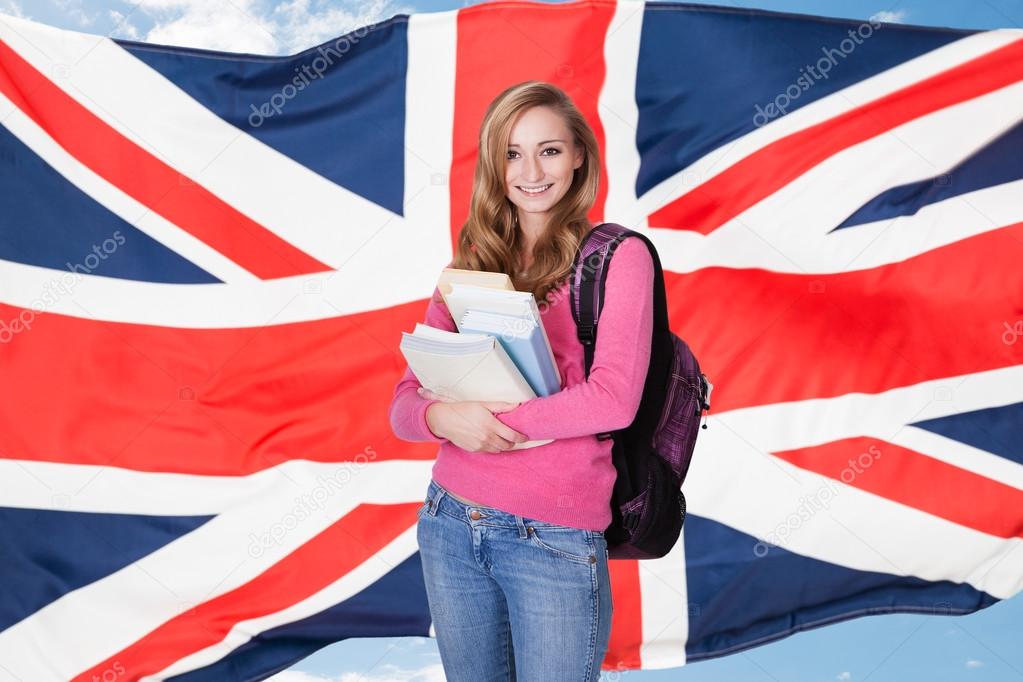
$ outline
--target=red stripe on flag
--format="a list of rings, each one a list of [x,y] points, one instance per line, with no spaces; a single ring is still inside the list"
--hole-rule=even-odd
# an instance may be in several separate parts
[[[117,665],[125,670],[126,679],[136,679],[159,672],[180,659],[222,641],[237,623],[276,613],[316,594],[367,561],[415,523],[420,502],[395,505],[362,504],[248,582],[167,621],[137,641],[75,677],[73,682],[88,682]]]
[[[849,485],[979,531],[1003,538],[1023,537],[1023,491],[1000,482],[903,447],[874,438],[856,437],[831,442],[816,446],[772,453],[776,456],[801,468],[839,480]]]
[[[157,214],[214,248],[247,270],[264,279],[327,271],[333,269],[289,243],[122,135],[63,91],[0,40],[0,91],[77,160]]]
[[[642,602],[638,560],[614,560],[609,562],[613,609],[611,634],[608,649],[601,668],[609,670],[641,669],[641,647],[643,643],[642,614]]]
[[[399,442],[390,431],[386,407],[406,364],[397,349],[401,332],[421,321],[424,300],[388,309],[324,320],[247,329],[173,329],[39,314],[0,304],[0,321],[6,324],[25,312],[32,328],[0,344],[0,358],[10,390],[0,393],[0,455],[10,458],[119,466],[136,470],[231,475],[251,473],[296,457],[316,461],[345,461],[371,449],[377,458],[433,458],[437,445]],[[1023,273],[1016,256],[1023,241],[1023,223],[976,236],[886,267],[822,276],[711,268],[683,275],[665,273],[675,330],[690,344],[714,385],[713,411],[861,392],[867,394],[950,376],[1023,364],[1023,344],[1003,344],[1004,322],[1023,318]]]
[[[328,462],[434,459],[438,444],[401,442],[391,432],[387,411],[395,385],[407,366],[398,349],[402,331],[422,321],[425,299],[392,308],[315,321],[245,329],[179,329],[81,319],[0,305],[0,365],[6,390],[0,392],[0,457],[208,475],[243,475],[294,459]],[[6,338],[4,332],[21,312],[31,328]]]
[[[755,152],[649,216],[649,225],[710,233],[777,191],[832,155],[919,117],[993,91],[1023,79],[1023,39],[825,121],[780,139]]]
[[[1023,364],[1023,343],[1010,345],[1003,342],[1004,325],[1023,318],[1023,272],[1019,257],[1023,240],[1023,222],[956,242],[900,262],[865,270],[825,275],[776,273],[757,269],[706,268],[686,275],[664,271],[673,329],[689,343],[714,387],[712,411],[807,399],[832,397],[854,392],[871,394],[927,381]]]
[[[606,66],[603,58],[604,38],[615,11],[615,3],[570,3],[551,5],[516,2],[490,2],[483,6],[474,6],[458,10],[452,162],[450,183],[452,244],[457,253],[457,236],[468,215],[474,171],[478,154],[480,126],[489,103],[507,87],[528,80],[542,80],[558,86],[570,96],[592,127],[601,150],[602,169],[596,200],[589,213],[591,222],[600,222],[607,190],[607,174],[604,164],[605,135],[597,105],[606,74]]]
[[[26,312],[32,328],[0,344],[0,365],[12,390],[0,393],[0,457],[107,465],[139,470],[228,475],[251,473],[294,458],[328,462],[349,460],[370,449],[376,458],[434,458],[437,444],[404,443],[392,435],[386,415],[393,388],[406,365],[397,349],[401,332],[421,321],[424,300],[387,309],[324,320],[247,329],[173,329],[39,314],[0,304],[0,322],[8,323]],[[963,240],[899,263],[868,270],[822,276],[711,268],[683,275],[665,272],[675,331],[688,341],[714,385],[713,411],[860,392],[868,394],[939,378],[1023,364],[1023,344],[1003,344],[1004,322],[1023,318],[1023,273],[1016,256],[1023,241],[1023,223]]]

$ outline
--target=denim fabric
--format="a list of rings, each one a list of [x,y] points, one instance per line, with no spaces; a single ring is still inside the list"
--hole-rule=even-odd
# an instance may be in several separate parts
[[[602,531],[573,528],[511,514],[491,507],[464,504],[431,479],[426,500],[419,511],[417,535],[429,605],[442,662],[448,682],[590,682],[597,681],[610,636],[612,606],[606,542]]]

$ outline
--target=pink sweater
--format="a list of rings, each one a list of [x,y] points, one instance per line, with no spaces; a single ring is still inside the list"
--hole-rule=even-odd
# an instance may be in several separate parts
[[[388,416],[396,437],[408,441],[441,443],[432,471],[433,480],[457,495],[512,514],[581,529],[604,530],[611,523],[610,500],[616,472],[611,460],[611,440],[597,440],[596,434],[630,425],[638,409],[649,361],[653,319],[652,297],[653,265],[649,252],[640,239],[624,239],[610,263],[597,340],[589,378],[585,379],[583,346],[577,339],[567,283],[547,296],[548,305],[539,304],[542,319],[562,378],[562,391],[525,401],[513,410],[495,415],[500,421],[531,439],[556,439],[546,445],[500,453],[470,452],[432,433],[425,418],[426,410],[434,401],[418,396],[419,381],[408,367],[395,388]],[[436,288],[426,311],[425,324],[450,331],[457,329]]]

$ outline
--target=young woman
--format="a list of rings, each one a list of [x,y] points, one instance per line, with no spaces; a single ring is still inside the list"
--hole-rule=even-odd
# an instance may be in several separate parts
[[[618,248],[608,270],[605,298],[589,379],[584,378],[584,355],[569,306],[568,281],[577,247],[592,226],[586,217],[598,192],[600,162],[595,134],[567,95],[552,84],[530,81],[506,89],[490,104],[482,122],[470,210],[451,267],[508,273],[517,290],[534,292],[562,379],[561,391],[516,405],[498,401],[455,401],[426,391],[408,368],[396,387],[388,416],[395,434],[404,440],[440,442],[417,530],[424,580],[442,662],[448,681],[547,680],[565,682],[597,680],[610,636],[612,606],[604,531],[611,522],[610,499],[616,472],[611,460],[611,440],[597,440],[596,434],[628,426],[637,412],[649,362],[653,317],[653,261],[641,239],[625,239]],[[425,315],[427,325],[456,332],[456,327],[436,288]],[[515,442],[553,438],[544,446],[511,451]]]

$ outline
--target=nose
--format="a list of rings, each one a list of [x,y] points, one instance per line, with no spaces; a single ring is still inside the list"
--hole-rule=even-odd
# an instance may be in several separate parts
[[[527,159],[526,164],[525,175],[527,182],[536,183],[543,177],[543,171],[540,159],[530,157]]]

